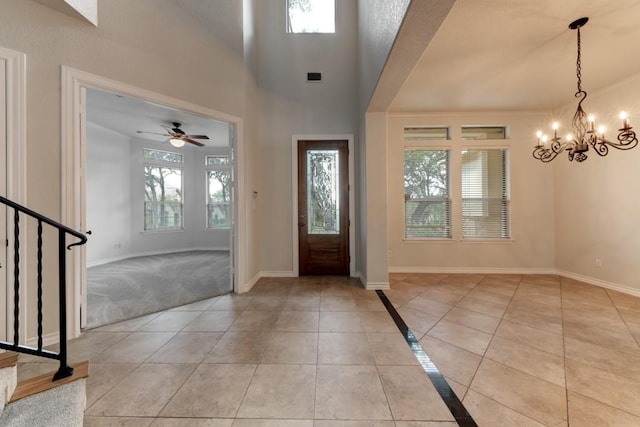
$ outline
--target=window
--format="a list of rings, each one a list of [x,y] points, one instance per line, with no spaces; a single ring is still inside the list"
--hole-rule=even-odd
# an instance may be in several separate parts
[[[230,226],[231,210],[231,192],[232,188],[230,155],[207,155],[205,158],[205,163],[207,170],[207,227],[211,229],[228,229]]]
[[[509,215],[509,192],[508,149],[470,149],[462,151],[462,230],[463,238],[510,238]]]
[[[461,129],[461,135],[462,139],[467,140],[479,140],[502,139],[506,139],[506,127],[500,126],[463,126]]]
[[[404,161],[405,215],[405,237],[409,239],[432,238],[451,238],[451,205],[449,183],[449,149],[406,149]]]
[[[449,127],[406,127],[404,130],[404,138],[405,142],[428,141],[446,140],[450,139]]]
[[[182,229],[183,225],[182,169],[171,164],[182,163],[182,155],[163,151],[144,149],[144,155],[145,163],[144,167],[145,187],[144,220],[144,227],[145,231],[158,230],[171,230]]]
[[[287,33],[335,33],[335,0],[287,0]]]
[[[183,159],[182,154],[158,150],[148,149],[144,149],[144,159],[147,160],[164,162],[171,163],[182,163]]]

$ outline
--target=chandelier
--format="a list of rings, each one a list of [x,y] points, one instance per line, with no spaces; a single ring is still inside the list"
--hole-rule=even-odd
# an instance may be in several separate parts
[[[585,113],[582,107],[582,102],[587,98],[587,92],[582,89],[581,74],[581,45],[580,28],[587,23],[588,17],[583,17],[571,23],[568,28],[577,31],[577,60],[576,64],[577,90],[574,96],[580,99],[575,113],[572,120],[572,133],[568,133],[563,139],[558,134],[559,125],[556,121],[552,124],[553,135],[552,139],[541,131],[536,131],[537,141],[533,151],[533,157],[545,163],[554,160],[562,151],[567,151],[569,160],[581,162],[587,159],[587,152],[591,146],[599,156],[607,156],[610,147],[622,150],[632,149],[639,143],[635,133],[630,125],[628,115],[624,112],[619,113],[622,125],[617,136],[617,142],[613,142],[606,139],[604,126],[596,127],[594,115]]]

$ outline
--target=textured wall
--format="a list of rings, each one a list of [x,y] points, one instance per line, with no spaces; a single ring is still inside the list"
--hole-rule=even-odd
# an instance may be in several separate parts
[[[359,102],[361,111],[365,110],[375,89],[392,47],[410,1],[411,0],[358,0],[358,27],[359,31],[358,50],[360,75],[359,80]]]

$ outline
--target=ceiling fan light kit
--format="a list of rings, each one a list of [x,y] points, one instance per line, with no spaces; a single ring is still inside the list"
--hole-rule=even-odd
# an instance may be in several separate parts
[[[551,138],[541,131],[536,131],[537,141],[532,154],[534,158],[546,163],[552,161],[563,151],[567,151],[569,160],[573,161],[582,162],[587,159],[587,152],[591,146],[597,154],[604,157],[609,153],[609,146],[621,150],[628,150],[637,146],[638,140],[627,115],[624,111],[619,114],[622,124],[617,137],[617,142],[613,142],[606,139],[604,126],[595,126],[595,115],[585,113],[582,107],[582,102],[587,98],[587,92],[582,89],[581,74],[581,41],[580,30],[588,21],[588,17],[583,17],[572,22],[568,27],[572,30],[577,30],[577,60],[576,64],[577,90],[574,97],[579,98],[577,109],[572,120],[572,133],[568,133],[563,140],[558,134],[559,124],[555,121],[552,126],[553,134]]]
[[[169,139],[170,144],[178,148],[182,147],[185,145],[185,141],[179,138],[173,138],[173,137]]]
[[[199,141],[195,141],[195,139],[203,139],[207,140],[210,138],[206,135],[190,135],[185,133],[181,128],[182,124],[178,122],[172,122],[173,128],[166,127],[167,129],[167,134],[162,134],[154,132],[141,131],[137,131],[137,133],[145,133],[165,136],[170,137],[168,141],[173,146],[179,148],[184,146],[186,142],[195,145],[199,147],[204,147],[205,145]]]

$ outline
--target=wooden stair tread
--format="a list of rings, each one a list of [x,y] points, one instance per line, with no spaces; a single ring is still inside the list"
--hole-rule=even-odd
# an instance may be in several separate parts
[[[17,364],[18,357],[18,353],[7,351],[8,352],[1,353],[0,356],[0,369],[16,366]]]
[[[89,361],[85,361],[72,365],[74,370],[71,376],[55,381],[52,380],[53,376],[55,372],[48,373],[25,380],[19,383],[18,384],[9,402],[9,403],[14,402],[23,398],[67,384],[80,379],[88,377]]]

